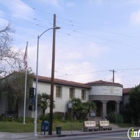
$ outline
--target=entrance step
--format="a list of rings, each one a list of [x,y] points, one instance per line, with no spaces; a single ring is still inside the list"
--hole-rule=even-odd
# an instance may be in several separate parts
[[[115,124],[110,123],[110,126],[113,128],[119,128],[119,126]]]

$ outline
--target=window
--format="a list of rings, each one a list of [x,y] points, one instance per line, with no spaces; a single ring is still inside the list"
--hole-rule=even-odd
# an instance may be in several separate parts
[[[70,88],[69,91],[69,98],[71,99],[75,97],[74,92],[74,88]]]
[[[82,100],[86,100],[86,90],[81,90],[81,98]]]
[[[62,88],[60,86],[56,86],[56,97],[61,98],[62,96]]]

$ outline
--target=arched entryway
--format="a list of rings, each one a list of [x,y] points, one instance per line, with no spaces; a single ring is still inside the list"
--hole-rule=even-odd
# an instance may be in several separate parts
[[[102,102],[98,100],[94,101],[93,101],[96,105],[97,109],[96,110],[96,115],[97,117],[101,117],[102,115]]]
[[[108,101],[107,104],[107,115],[108,115],[113,112],[116,112],[116,102],[114,101]]]

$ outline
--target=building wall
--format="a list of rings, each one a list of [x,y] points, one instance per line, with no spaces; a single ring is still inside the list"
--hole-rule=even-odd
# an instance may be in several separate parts
[[[102,85],[104,86],[100,85],[102,86],[99,85],[97,86],[92,86],[92,90],[91,88],[89,95],[105,95],[118,96],[122,96],[122,87],[114,86],[108,86]]]
[[[112,111],[116,111],[118,114],[120,111],[120,103],[122,100],[122,87],[109,85],[93,85],[91,91],[90,89],[89,97],[89,101],[93,101],[95,102],[100,101],[100,108],[98,104],[98,111],[96,111],[96,114],[99,116],[106,116],[108,114],[110,106],[112,106],[114,103],[115,107],[115,110]],[[112,104],[107,104],[110,102],[108,101],[113,101]]]
[[[53,98],[55,102],[54,101],[55,107],[53,110],[53,112],[66,112],[67,110],[67,106],[68,102],[72,99],[69,98],[69,90],[70,88],[74,88],[75,94],[75,98],[80,98],[81,100],[81,90],[82,92],[83,88],[74,87],[62,85],[55,84],[54,87],[54,94]],[[40,82],[38,82],[38,92],[39,94],[44,93],[46,93],[50,95],[50,83]],[[57,86],[61,87],[62,91],[61,92],[61,97],[56,97],[56,86]],[[89,90],[85,89],[86,91],[86,96],[85,100],[82,100],[82,102],[85,102],[89,100]],[[38,115],[40,115],[42,113],[40,109],[38,111]],[[49,109],[50,109],[49,107],[46,111],[46,113],[49,113]],[[33,86],[34,88],[36,83],[34,82],[33,82]],[[31,113],[32,118],[34,115],[34,113]]]
[[[86,90],[86,99],[84,100],[82,100],[82,102],[98,100],[102,101],[106,100],[107,101],[111,100],[118,101],[122,101],[122,87],[116,86],[104,86],[106,85],[91,86],[91,89],[86,89],[78,87],[73,87],[59,84],[55,84],[54,87],[54,99],[55,107],[53,110],[53,112],[66,112],[67,110],[67,105],[70,100],[71,100],[69,96],[69,90],[70,88],[74,88],[75,90],[75,98],[80,98],[81,100],[81,92],[83,89]],[[45,93],[49,94],[50,96],[50,83],[40,82],[38,82],[38,94]],[[26,110],[26,116],[29,117],[34,117],[34,111],[29,111],[28,109],[29,105],[33,105],[33,109],[34,107],[34,103],[29,103],[31,102],[27,101]],[[6,99],[2,99],[0,102],[0,114],[5,113],[6,109]],[[56,86],[60,86],[62,89],[62,94],[60,98],[56,97]],[[42,114],[42,110],[38,108],[38,116]],[[126,95],[124,98],[124,102],[125,104],[128,100],[128,98]],[[21,115],[22,117],[23,115],[23,106],[20,113]],[[46,113],[49,113],[49,109],[50,109],[49,107],[46,111]],[[36,84],[34,80],[33,85],[34,88]]]

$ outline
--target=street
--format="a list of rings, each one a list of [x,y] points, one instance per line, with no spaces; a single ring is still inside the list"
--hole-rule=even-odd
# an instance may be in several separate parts
[[[52,140],[128,140],[128,138],[126,132],[112,132],[114,133],[109,133],[103,134],[99,133],[101,134],[92,134],[88,135],[74,136],[65,136],[59,137],[45,138],[39,138],[41,139],[37,138],[40,140],[42,139],[43,140],[43,139]]]
[[[87,135],[83,136],[85,135],[80,136],[76,136],[64,137],[60,137],[50,138],[48,139],[47,137],[47,140],[53,140],[51,139],[56,140],[74,140],[72,139],[77,140],[120,140],[118,139],[123,140],[128,140],[126,132],[116,132],[118,133],[113,133],[99,134],[95,134]]]

